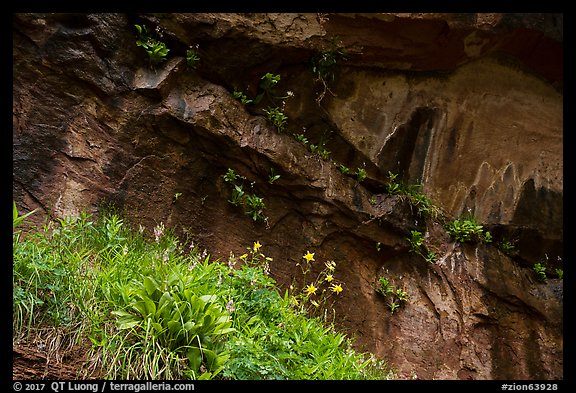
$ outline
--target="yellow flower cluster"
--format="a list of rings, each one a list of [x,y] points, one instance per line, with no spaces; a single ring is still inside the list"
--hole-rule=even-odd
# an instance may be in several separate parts
[[[316,294],[318,290],[318,286],[324,281],[332,283],[329,288],[332,293],[338,294],[343,291],[342,285],[333,281],[335,280],[334,276],[334,272],[336,267],[336,263],[332,260],[325,262],[325,269],[321,272],[317,278],[317,281],[310,284],[305,287],[304,292],[307,296],[310,296]],[[315,261],[314,257],[316,253],[312,253],[309,251],[307,251],[303,258],[309,264],[310,262]]]

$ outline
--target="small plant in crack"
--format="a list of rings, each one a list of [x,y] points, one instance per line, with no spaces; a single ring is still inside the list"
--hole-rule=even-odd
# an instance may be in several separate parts
[[[534,264],[532,269],[536,274],[538,281],[544,282],[547,280],[546,267],[543,263],[539,262]]]
[[[503,239],[497,243],[496,244],[497,248],[505,254],[509,256],[512,256],[517,251],[513,242],[507,239]]]
[[[408,241],[410,245],[410,252],[418,254],[422,253],[421,247],[422,249],[424,239],[423,238],[423,234],[419,231],[415,230],[411,230],[410,235],[410,237],[406,238]]]
[[[390,281],[387,277],[383,276],[380,276],[378,280],[378,284],[379,284],[376,290],[378,292],[384,296],[388,296],[388,294],[392,293],[394,290]]]
[[[281,132],[285,130],[288,118],[284,113],[285,99],[293,97],[294,93],[288,90],[284,96],[279,95],[275,92],[275,88],[281,79],[280,75],[268,72],[262,76],[259,83],[258,93],[255,98],[252,99],[243,92],[235,88],[232,94],[234,98],[238,100],[244,105],[252,104],[253,105],[266,104],[266,108],[262,110],[268,121],[270,121],[277,130]]]
[[[314,154],[318,156],[324,160],[329,160],[331,154],[330,150],[328,150],[326,146],[331,136],[332,132],[331,130],[326,130],[323,134],[317,144],[309,144],[309,150]]]
[[[171,202],[175,203],[182,195],[182,193],[181,192],[177,192],[174,194],[173,201]]]
[[[342,174],[347,175],[351,174],[350,173],[350,168],[343,164],[339,164],[338,167],[338,168]]]
[[[281,176],[279,173],[278,175],[273,167],[272,169],[271,167],[270,172],[268,179],[268,181],[271,185],[272,184],[280,178]]]
[[[338,60],[341,58],[345,58],[345,53],[343,49],[336,49],[324,51],[311,58],[310,65],[311,70],[315,77],[315,80],[322,84],[322,91],[317,95],[316,101],[319,105],[325,96],[326,92],[330,92],[333,96],[335,94],[329,89],[328,85],[334,81],[335,77],[335,72]]]
[[[555,271],[556,274],[559,279],[563,279],[563,269],[559,268],[556,268]]]
[[[400,288],[396,288],[387,277],[383,276],[379,276],[378,281],[376,288],[376,292],[380,293],[386,300],[391,313],[392,315],[399,308],[408,301],[409,297],[407,292]]]
[[[263,213],[265,206],[264,198],[252,193],[248,193],[244,190],[244,186],[243,182],[247,179],[243,176],[239,175],[233,169],[229,168],[223,176],[224,181],[231,185],[231,196],[228,202],[235,206],[239,206],[242,207],[246,215],[250,216],[255,221],[267,221],[267,217]],[[254,183],[253,181],[250,186],[253,187]]]
[[[247,105],[253,103],[253,100],[249,99],[246,94],[241,91],[240,91],[235,88],[232,94],[234,98],[241,102],[243,105]]]
[[[259,87],[260,92],[254,99],[254,104],[258,104],[265,98],[271,103],[276,106],[278,106],[278,102],[292,97],[295,95],[292,91],[287,91],[285,96],[278,95],[274,90],[277,84],[280,82],[281,78],[279,74],[273,74],[269,72],[262,76],[260,80]],[[282,106],[284,106],[284,102],[282,102]]]
[[[154,67],[163,62],[167,59],[167,56],[170,49],[167,48],[165,43],[156,38],[152,36],[146,25],[142,25],[134,24],[138,34],[138,38],[136,42],[136,45],[143,48],[146,52],[148,56],[150,67]],[[160,35],[160,31],[157,29],[155,34]]]
[[[317,155],[324,160],[328,160],[330,156],[331,152],[326,148],[325,143],[326,142],[321,141],[317,144],[310,144],[309,147],[310,152],[316,155]]]
[[[425,261],[432,264],[436,262],[438,258],[437,254],[434,251],[428,250],[425,256],[424,257]]]
[[[416,254],[422,257],[426,262],[431,263],[435,263],[437,259],[437,256],[435,252],[430,250],[426,250],[424,243],[424,239],[423,234],[419,231],[415,230],[411,230],[409,237],[405,238],[408,242],[410,246],[409,252]]]
[[[281,132],[285,130],[286,124],[288,119],[279,107],[269,107],[263,110],[267,117],[267,118],[273,125],[277,130]]]
[[[198,52],[198,45],[192,46],[186,51],[186,61],[188,66],[193,69],[197,69],[196,68],[200,60],[200,58]]]
[[[260,197],[254,194],[246,194],[246,214],[250,216],[254,221],[262,220],[262,222],[265,218],[263,214],[263,211],[265,207],[264,201],[263,197]]]
[[[472,214],[468,214],[468,216],[456,219],[446,224],[445,229],[452,238],[458,242],[462,243],[467,242],[481,241],[488,243],[492,241],[492,237],[489,231],[484,231],[483,226],[478,223],[476,219]]]
[[[357,168],[356,172],[355,172],[357,180],[360,183],[366,179],[367,175],[367,173],[365,169],[363,168]]]
[[[300,134],[294,133],[293,136],[295,139],[297,141],[304,144],[304,145],[308,145],[309,141],[308,140],[304,135],[303,133]]]
[[[396,179],[398,175],[390,171],[388,171],[388,181],[386,184],[386,192],[391,195],[398,194],[400,191],[400,185],[396,180]]]

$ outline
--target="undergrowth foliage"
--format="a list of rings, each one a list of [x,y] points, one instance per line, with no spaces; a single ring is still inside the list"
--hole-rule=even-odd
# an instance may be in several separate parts
[[[142,227],[137,231],[127,226],[117,213],[109,212],[96,219],[86,213],[47,224],[23,236],[17,227],[24,218],[15,209],[13,243],[13,343],[34,339],[39,331],[48,327],[58,336],[59,347],[49,348],[52,354],[76,344],[88,344],[90,348],[86,365],[78,371],[78,378],[84,378],[90,370],[100,370],[100,378],[111,379],[387,379],[395,376],[386,363],[370,354],[352,350],[352,340],[324,319],[310,316],[301,303],[294,302],[295,298],[309,298],[311,294],[286,292],[282,295],[274,279],[269,276],[268,264],[272,259],[264,255],[258,241],[241,257],[230,256],[228,263],[213,260],[193,244],[182,243],[160,222],[149,235]]]

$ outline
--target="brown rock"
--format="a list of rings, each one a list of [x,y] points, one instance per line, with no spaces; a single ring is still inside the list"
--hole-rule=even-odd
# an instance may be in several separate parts
[[[14,197],[21,212],[40,207],[52,219],[82,211],[97,212],[102,203],[113,202],[131,223],[151,228],[161,222],[181,233],[187,232],[215,258],[227,259],[231,251],[238,254],[258,239],[273,262],[270,273],[283,286],[303,284],[297,264],[308,249],[316,254],[313,272],[318,272],[326,260],[335,260],[344,289],[336,306],[339,327],[357,339],[357,345],[389,360],[403,378],[442,379],[562,379],[562,282],[551,278],[545,285],[535,282],[530,265],[544,257],[562,258],[562,200],[563,190],[562,51],[561,16],[492,14],[345,14],[339,15],[295,14],[15,14],[13,24],[13,180]],[[423,189],[451,218],[469,210],[500,236],[517,236],[518,259],[510,259],[493,246],[453,244],[440,223],[426,222],[415,214],[406,199],[384,194],[388,171],[398,172],[403,183],[423,183]],[[261,106],[244,106],[230,95],[236,87],[254,98],[261,76],[268,71],[282,75],[278,92],[294,91],[294,97],[286,100],[287,130],[279,133],[266,119]],[[229,202],[229,189],[222,176],[229,167],[246,177],[251,192],[264,197],[266,222],[256,222]],[[171,50],[168,60],[152,70],[141,48],[136,46],[134,22],[158,26]],[[334,80],[321,98],[322,85],[309,70],[312,55],[343,47],[348,57],[339,58]],[[411,299],[393,314],[375,287],[379,274],[387,274]],[[438,251],[439,261],[434,265],[411,253],[405,237],[413,230],[426,231],[427,243]],[[326,137],[330,160],[323,160],[293,138],[292,133],[304,133],[313,144]],[[361,183],[337,170],[340,162],[354,170],[365,167],[369,177]],[[198,44],[201,62],[195,71],[185,64],[185,49]],[[271,167],[282,177],[272,184],[267,182]],[[29,223],[41,223],[44,216],[32,215]],[[546,55],[546,64],[536,59]]]

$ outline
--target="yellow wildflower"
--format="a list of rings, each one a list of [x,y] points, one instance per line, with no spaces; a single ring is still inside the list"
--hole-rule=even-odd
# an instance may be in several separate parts
[[[255,243],[254,241],[253,249],[255,253],[262,245],[258,242],[260,241],[256,241]]]
[[[325,265],[328,270],[333,271],[335,270],[336,263],[333,261],[329,261],[325,262]]]
[[[333,293],[339,294],[343,289],[341,285],[339,284],[332,284],[331,289]]]
[[[331,282],[334,279],[332,275],[331,274],[327,274],[325,279],[327,282]]]
[[[302,257],[309,263],[310,261],[314,261],[314,253],[310,253],[308,250],[307,253]]]
[[[306,287],[305,291],[307,295],[311,295],[315,293],[317,289],[314,285],[315,284],[311,284]]]

